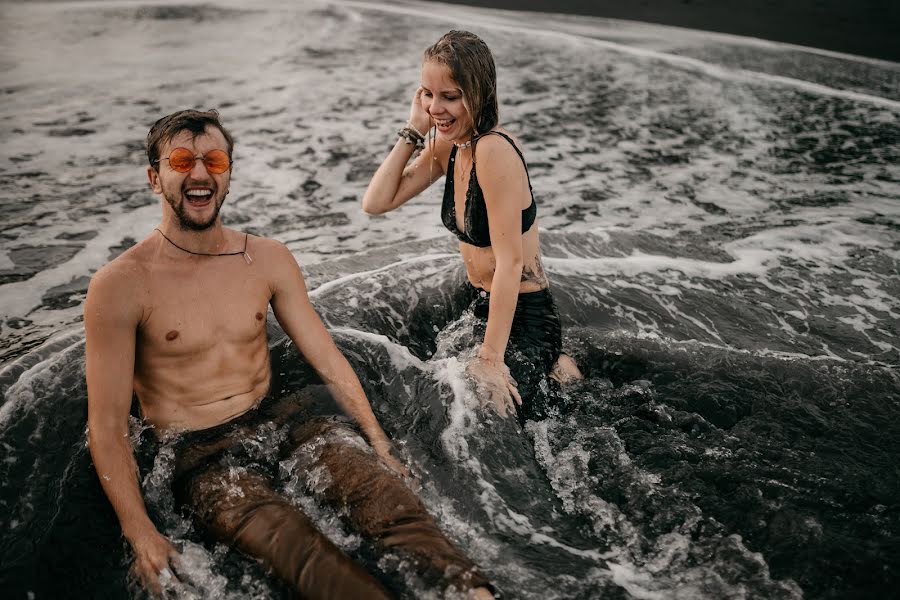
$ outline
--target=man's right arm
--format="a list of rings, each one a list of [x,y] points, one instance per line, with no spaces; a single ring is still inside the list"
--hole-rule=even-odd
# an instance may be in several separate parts
[[[129,434],[128,423],[133,387],[136,334],[141,315],[140,303],[135,298],[136,283],[111,265],[98,272],[91,281],[85,303],[84,318],[86,341],[86,374],[88,394],[88,438],[90,451],[101,484],[118,517],[124,535],[134,550],[136,575],[154,592],[159,593],[159,574],[168,564],[175,551],[170,542],[160,534],[147,514],[138,481],[138,472]]]

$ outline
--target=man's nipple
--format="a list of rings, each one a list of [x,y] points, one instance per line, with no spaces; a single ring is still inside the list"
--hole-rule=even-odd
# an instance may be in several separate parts
[[[264,316],[261,312],[257,312],[255,316],[255,318],[259,321],[263,320]]]
[[[176,330],[171,330],[166,334],[165,339],[168,341],[172,341],[179,337],[179,332]]]

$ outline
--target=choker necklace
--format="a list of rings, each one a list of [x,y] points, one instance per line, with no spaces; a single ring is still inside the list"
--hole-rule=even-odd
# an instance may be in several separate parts
[[[473,140],[471,139],[468,141],[463,143],[459,143],[453,142],[454,146],[459,149],[463,149],[467,148],[471,146]]]
[[[159,228],[155,228],[162,236],[167,241],[173,246],[178,249],[189,254],[200,256],[229,256],[242,255],[248,265],[252,263],[252,259],[247,251],[248,238],[248,234],[245,232],[245,241],[243,250],[235,252],[219,253],[209,253],[195,252],[182,247],[177,244],[162,232]]]

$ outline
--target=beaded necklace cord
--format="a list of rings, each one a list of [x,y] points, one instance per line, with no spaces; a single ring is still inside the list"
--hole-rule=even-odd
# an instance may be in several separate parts
[[[189,254],[200,256],[207,256],[211,257],[222,256],[228,256],[243,255],[244,258],[248,265],[252,263],[252,259],[247,251],[248,239],[248,234],[245,233],[244,247],[241,251],[221,253],[205,253],[192,251],[182,247],[177,244],[167,236],[158,227],[154,229],[159,232],[165,240],[169,242],[173,246],[178,249]]]

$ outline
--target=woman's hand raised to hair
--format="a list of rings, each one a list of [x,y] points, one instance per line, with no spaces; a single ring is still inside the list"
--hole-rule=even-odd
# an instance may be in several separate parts
[[[420,86],[416,91],[411,104],[409,122],[413,126],[422,134],[426,134],[431,127],[431,118],[424,108],[422,101],[424,90]]]

